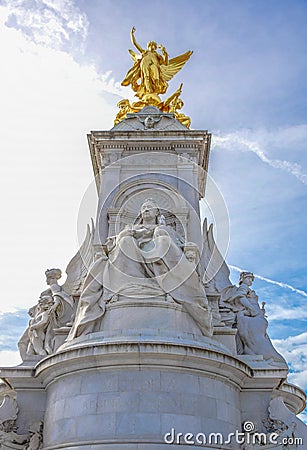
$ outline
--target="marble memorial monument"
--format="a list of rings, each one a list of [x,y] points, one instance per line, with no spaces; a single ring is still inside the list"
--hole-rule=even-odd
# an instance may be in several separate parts
[[[46,289],[40,294],[38,302],[29,311],[29,324],[18,344],[23,363],[19,367],[1,368],[0,449],[96,450],[235,449],[256,450],[297,448],[304,441],[307,446],[307,427],[297,416],[305,407],[306,396],[301,389],[287,382],[288,365],[274,347],[267,333],[268,323],[263,305],[252,287],[253,273],[242,272],[236,286],[230,282],[228,267],[215,241],[213,226],[201,225],[199,200],[205,197],[211,135],[205,130],[190,130],[190,118],[182,113],[181,86],[163,102],[160,96],[166,93],[169,81],[191,57],[191,51],[170,59],[164,46],[151,41],[145,49],[136,42],[134,27],[131,32],[131,40],[138,53],[129,50],[134,62],[122,84],[131,86],[137,97],[134,103],[126,99],[120,101],[114,127],[108,131],[94,131],[87,135],[99,199],[95,222],[89,226],[84,241],[66,268],[66,281],[61,284],[62,271],[57,268],[46,269]]]

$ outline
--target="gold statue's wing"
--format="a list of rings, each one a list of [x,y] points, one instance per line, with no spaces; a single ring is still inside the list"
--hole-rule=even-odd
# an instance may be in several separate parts
[[[141,55],[137,54],[137,53],[130,49],[128,50],[134,62],[137,62],[141,57]]]
[[[187,52],[174,58],[170,59],[168,65],[161,65],[161,69],[162,75],[164,80],[167,81],[171,80],[176,73],[181,69],[188,60],[192,54],[194,52],[190,51],[187,51]]]

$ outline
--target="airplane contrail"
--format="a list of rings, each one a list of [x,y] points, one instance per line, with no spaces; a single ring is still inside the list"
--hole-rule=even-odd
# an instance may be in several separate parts
[[[278,286],[283,288],[291,290],[291,291],[296,293],[305,297],[307,297],[307,293],[304,291],[296,288],[288,284],[270,279],[254,273],[254,277],[261,280]],[[241,272],[246,271],[238,267],[232,265],[228,265],[229,267],[230,268],[236,271]]]
[[[260,147],[257,142],[249,140],[245,138],[238,135],[238,133],[231,133],[224,136],[214,136],[212,142],[212,147],[219,146],[224,148],[233,149],[234,144],[239,144],[244,146],[247,150],[252,152],[256,154],[263,162],[269,165],[274,168],[280,169],[286,171],[290,173],[302,182],[302,183],[307,185],[307,174],[304,173],[300,164],[284,160],[274,159],[270,159]]]

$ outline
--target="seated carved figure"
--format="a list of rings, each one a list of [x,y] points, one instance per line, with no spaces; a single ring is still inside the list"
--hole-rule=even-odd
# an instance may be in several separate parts
[[[57,269],[46,270],[47,284],[51,287],[41,294],[37,304],[31,308],[28,313],[31,317],[28,327],[23,334],[18,343],[20,354],[23,360],[34,355],[39,355],[43,356],[48,354],[52,354],[57,348],[55,346],[55,331],[65,326],[70,326],[74,312],[74,306],[71,297],[58,285],[57,281],[61,276],[61,271]]]
[[[62,275],[61,270],[56,268],[46,270],[45,272],[48,289],[41,293],[37,304],[30,308],[28,312],[30,319],[27,329],[25,330],[18,343],[18,347],[23,360],[28,359],[35,355],[45,356],[54,353],[64,341],[72,325],[81,293],[88,270],[94,260],[94,255],[93,240],[95,231],[93,223],[88,225],[84,240],[77,252],[68,264],[65,271],[67,276],[64,284],[59,285],[58,282]]]
[[[239,354],[248,355],[262,355],[265,360],[280,363],[286,364],[285,360],[275,349],[267,333],[268,322],[265,316],[265,312],[264,308],[260,308],[258,301],[258,297],[255,291],[250,289],[254,279],[254,275],[250,272],[242,272],[240,275],[239,286],[230,286],[224,289],[221,294],[221,301],[220,306],[229,311],[229,324],[238,329],[237,340],[237,350]]]
[[[142,204],[139,217],[135,224],[126,226],[117,236],[109,238],[105,245],[106,253],[98,257],[90,269],[80,301],[76,316],[69,339],[99,330],[99,319],[104,315],[107,302],[119,296],[132,299],[140,298],[144,299],[168,295],[176,302],[182,305],[198,325],[204,335],[211,335],[211,317],[205,292],[194,265],[186,258],[184,251],[184,240],[170,227],[165,225],[165,221],[160,219],[160,211],[154,200],[148,199]]]

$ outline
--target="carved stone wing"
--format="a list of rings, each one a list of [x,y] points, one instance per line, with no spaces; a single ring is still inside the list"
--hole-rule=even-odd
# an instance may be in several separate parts
[[[76,254],[71,260],[68,265],[66,269],[67,278],[65,282],[62,287],[68,295],[77,296],[81,295],[82,290],[84,282],[88,272],[90,266],[94,260],[94,253],[93,242],[95,229],[94,228],[93,220],[91,220],[91,226],[87,225],[87,230],[85,238],[80,248]]]
[[[168,65],[161,65],[161,71],[164,81],[168,81],[172,79],[175,74],[181,69],[188,60],[192,54],[194,52],[190,51],[187,51],[187,52],[174,58],[170,59]]]
[[[216,244],[213,233],[213,223],[207,229],[207,219],[205,219],[203,225],[203,253],[205,270],[203,280],[205,284],[214,279],[216,287],[219,291],[232,284],[229,279],[230,271],[227,265]]]
[[[18,411],[18,407],[16,399],[9,395],[5,395],[2,400],[0,397],[0,423],[2,423],[8,420],[16,420],[17,418]]]

